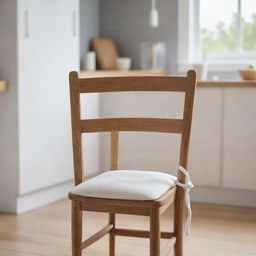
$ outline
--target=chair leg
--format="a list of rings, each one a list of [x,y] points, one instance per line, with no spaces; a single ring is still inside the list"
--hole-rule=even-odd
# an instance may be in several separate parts
[[[183,226],[181,222],[180,224],[176,224],[178,225],[177,228],[176,233],[175,231],[176,237],[176,241],[174,247],[174,255],[177,256],[183,256],[183,230],[182,232],[183,228]]]
[[[82,242],[82,211],[80,211],[80,203],[76,201],[72,201],[72,242],[72,256],[81,256],[82,254],[81,244]]]
[[[174,255],[177,256],[183,256],[183,228],[184,202],[184,198],[183,191],[179,191],[177,192],[176,193],[176,197],[174,207],[174,232],[176,237],[176,241],[174,247]],[[178,190],[180,189],[182,188],[178,188]]]
[[[114,231],[115,227],[115,214],[111,213],[109,215],[109,224],[113,224],[113,229],[110,231],[109,236],[109,255],[111,256],[115,256],[115,235]]]
[[[160,212],[159,208],[155,207],[154,206],[151,210],[150,215],[150,256],[160,256]]]

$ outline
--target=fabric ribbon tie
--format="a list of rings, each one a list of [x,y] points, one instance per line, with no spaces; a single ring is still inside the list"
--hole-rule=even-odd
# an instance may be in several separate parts
[[[190,202],[190,196],[189,191],[190,193],[191,188],[195,187],[194,186],[191,181],[190,179],[190,175],[189,174],[184,167],[180,166],[179,165],[178,170],[181,171],[185,176],[185,184],[181,183],[178,180],[176,185],[182,187],[185,191],[185,203],[187,210],[187,215],[185,227],[185,233],[188,237],[190,234],[190,228],[192,216],[192,212]]]

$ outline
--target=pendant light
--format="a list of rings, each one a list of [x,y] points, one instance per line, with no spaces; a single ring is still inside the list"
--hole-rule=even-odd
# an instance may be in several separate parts
[[[159,14],[157,9],[156,8],[156,0],[152,0],[152,4],[150,14],[150,26],[153,27],[158,27],[159,25]]]

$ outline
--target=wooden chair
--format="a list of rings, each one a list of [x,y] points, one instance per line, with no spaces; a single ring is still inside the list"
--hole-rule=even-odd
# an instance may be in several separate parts
[[[79,79],[77,72],[70,72],[70,79],[71,108],[72,120],[73,150],[75,179],[75,185],[82,185],[84,176],[82,141],[82,134],[94,132],[111,132],[111,170],[118,170],[118,131],[133,131],[156,132],[172,133],[181,134],[181,140],[179,164],[185,168],[187,167],[188,154],[191,126],[193,105],[196,81],[196,75],[195,71],[189,70],[186,77],[142,77],[96,78]],[[183,240],[184,190],[180,187],[175,186],[169,189],[158,198],[154,200],[136,200],[95,197],[84,195],[78,193],[70,192],[69,197],[72,201],[72,256],[81,256],[83,249],[89,246],[107,234],[109,234],[109,248],[110,256],[115,256],[115,236],[126,236],[150,239],[150,256],[160,256],[160,238],[170,239],[170,245],[174,245],[175,256],[183,256]],[[89,119],[81,120],[80,109],[80,93],[117,92],[123,92],[126,91],[151,91],[174,92],[181,92],[185,93],[184,109],[183,119],[138,118],[121,118]],[[82,243],[82,211],[87,211],[104,212],[109,213],[109,224],[97,233],[86,240]],[[115,226],[115,214],[125,214],[150,216],[150,231],[125,229],[121,229]],[[160,232],[160,215],[174,202],[175,209],[174,216],[174,232]],[[185,177],[182,173],[178,173],[178,179],[180,183],[185,183]]]

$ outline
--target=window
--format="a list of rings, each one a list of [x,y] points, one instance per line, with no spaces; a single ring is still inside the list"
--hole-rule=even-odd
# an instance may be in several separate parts
[[[223,61],[235,63],[239,64],[244,63],[256,62],[256,0],[224,0],[220,1],[212,0],[180,0],[179,11],[179,61],[181,62],[190,63],[202,61],[204,58],[215,63]]]
[[[256,0],[222,0],[218,7],[218,2],[215,0],[201,0],[199,4],[199,10],[200,42],[200,48],[201,52],[206,54],[217,53],[243,53],[256,51]]]

